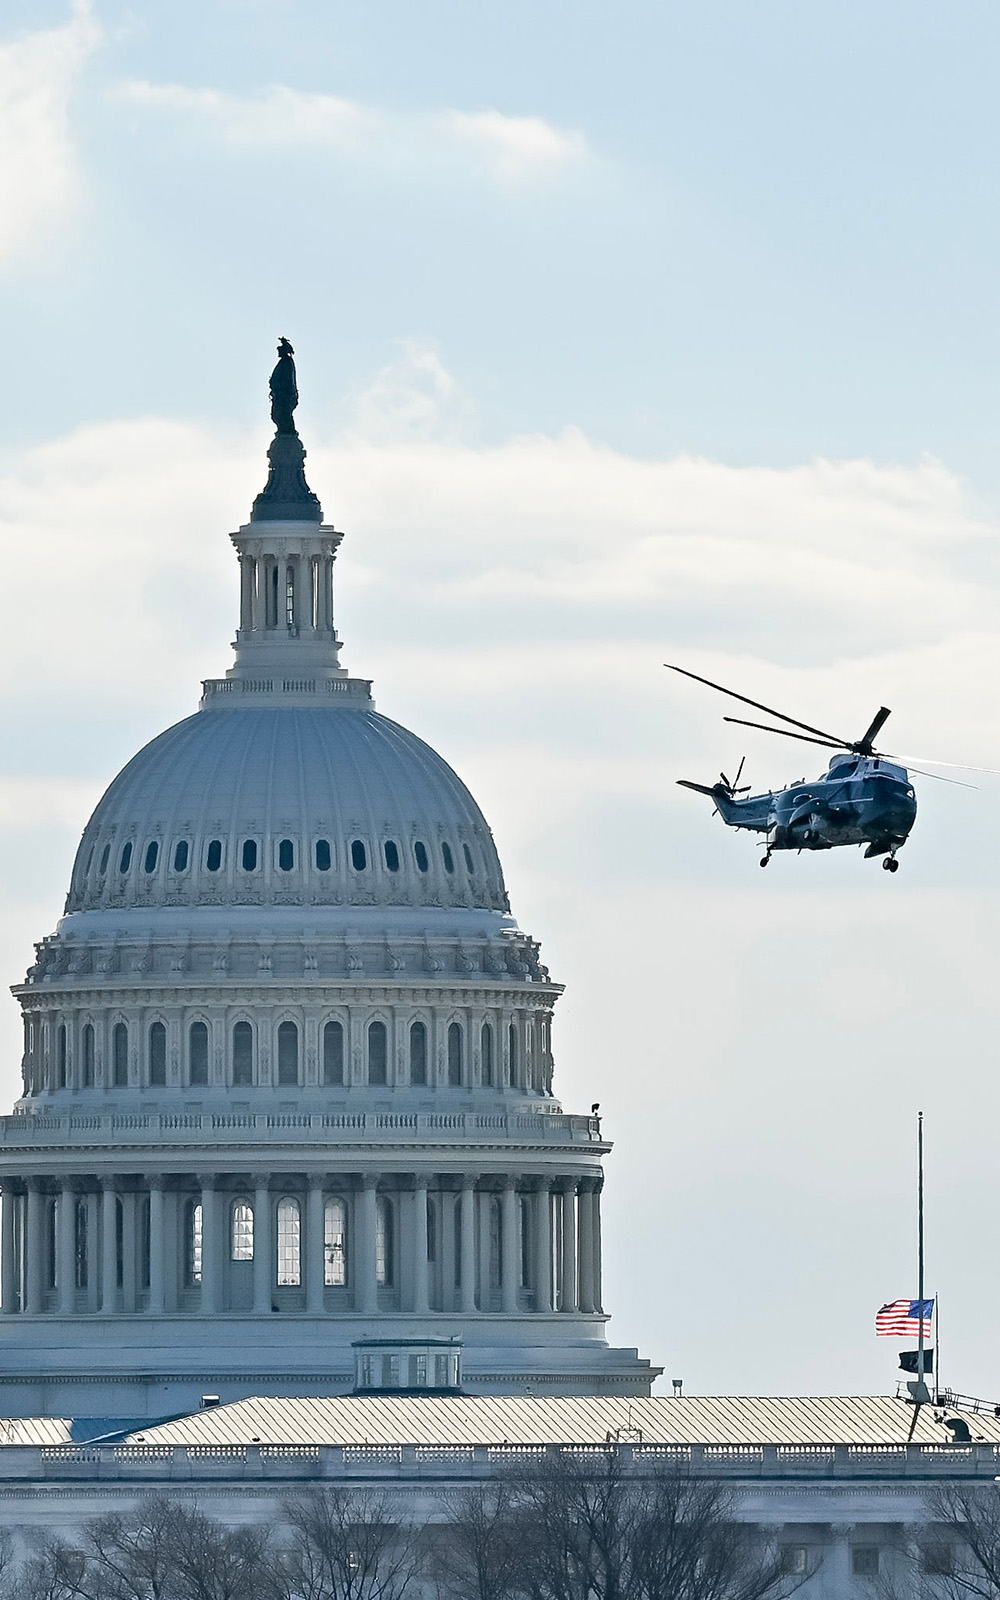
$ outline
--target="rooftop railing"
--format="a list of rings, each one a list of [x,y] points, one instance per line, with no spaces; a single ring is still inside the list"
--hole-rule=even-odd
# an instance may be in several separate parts
[[[422,1113],[347,1111],[328,1112],[194,1113],[181,1112],[91,1113],[72,1111],[62,1116],[21,1114],[0,1117],[0,1148],[95,1144],[236,1144],[266,1140],[270,1143],[456,1143],[504,1141],[545,1144],[601,1144],[600,1121],[589,1116],[552,1113],[446,1111]]]

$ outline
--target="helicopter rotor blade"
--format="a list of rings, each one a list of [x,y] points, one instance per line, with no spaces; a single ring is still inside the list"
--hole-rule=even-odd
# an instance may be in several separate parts
[[[898,755],[888,756],[884,758],[894,760],[905,766],[918,761],[927,766],[939,766],[957,770],[970,771],[987,775],[995,775],[1000,776],[1000,769],[989,769],[962,763],[946,762],[924,757],[911,757]],[[920,770],[914,766],[912,770]]]
[[[731,697],[745,704],[774,716],[781,720],[827,741],[835,748],[852,748],[852,741],[837,741],[836,737],[738,693],[679,666],[663,663],[666,668],[677,672]],[[739,719],[724,719],[734,721]],[[755,724],[747,725],[760,726]]]
[[[873,742],[891,713],[890,709],[883,706],[876,715],[861,739],[853,748],[866,751],[871,751]]]
[[[734,791],[736,785],[738,785],[745,763],[746,758],[744,754],[741,758],[734,781]]]
[[[853,746],[832,739],[818,738],[805,734],[795,733],[787,729],[780,729],[734,717],[724,716],[723,720],[730,723],[770,732],[802,741],[838,750],[849,751]]]
[[[946,777],[940,774],[930,772],[920,768],[908,766],[907,770],[911,772],[915,772],[924,777],[958,786],[965,787],[971,789],[979,789],[980,786]]]

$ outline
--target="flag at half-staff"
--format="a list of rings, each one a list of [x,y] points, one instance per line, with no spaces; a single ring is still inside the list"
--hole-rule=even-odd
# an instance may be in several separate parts
[[[919,1300],[899,1300],[883,1305],[875,1317],[875,1331],[877,1336],[930,1339],[931,1335],[932,1320],[934,1312],[934,1299]]]

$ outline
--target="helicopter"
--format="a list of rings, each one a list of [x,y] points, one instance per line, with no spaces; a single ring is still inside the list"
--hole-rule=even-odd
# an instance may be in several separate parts
[[[726,715],[723,721],[767,731],[835,750],[825,773],[813,782],[799,781],[776,791],[753,795],[748,785],[740,786],[745,757],[731,782],[723,772],[714,786],[677,779],[679,785],[712,798],[726,826],[762,832],[766,837],[765,853],[758,864],[766,868],[773,852],[783,850],[825,850],[846,845],[863,846],[865,859],[883,856],[882,867],[891,874],[898,870],[897,852],[907,840],[917,815],[915,791],[903,760],[876,750],[873,743],[891,713],[881,706],[860,739],[845,741],[683,668],[665,663],[666,667],[790,725],[782,729]]]

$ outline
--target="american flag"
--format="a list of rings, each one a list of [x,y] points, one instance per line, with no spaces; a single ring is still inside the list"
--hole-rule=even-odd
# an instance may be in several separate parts
[[[924,1338],[931,1338],[931,1321],[934,1310],[934,1299],[921,1301],[917,1300],[899,1300],[883,1305],[875,1317],[876,1336],[899,1337],[919,1337],[922,1330]]]

